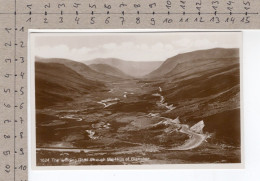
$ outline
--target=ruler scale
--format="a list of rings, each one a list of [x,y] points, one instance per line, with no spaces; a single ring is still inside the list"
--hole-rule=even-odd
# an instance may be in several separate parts
[[[1,96],[3,103],[5,109],[1,109],[1,141],[2,145],[1,149],[3,157],[3,159],[1,155],[1,179],[6,180],[27,180],[27,156],[26,152],[27,148],[26,133],[26,105],[25,107],[26,95],[25,90],[26,84],[25,79],[26,65],[22,66],[21,63],[25,64],[24,60],[21,62],[18,58],[21,46],[20,47],[18,41],[17,14],[15,13],[17,10],[16,1],[13,1],[13,7],[10,3],[8,10],[13,12],[13,16],[7,15],[3,15],[5,20],[3,25],[1,21],[1,27],[3,31],[0,35],[4,37],[2,44],[1,50],[1,57],[2,61],[1,68],[1,74],[4,74],[5,79],[1,81],[1,86],[3,94]]]
[[[1,100],[0,111],[1,115],[0,130],[0,180],[11,181],[26,181],[28,176],[27,151],[27,95],[27,74],[27,38],[28,29],[87,29],[91,28],[114,29],[132,28],[183,29],[255,29],[260,28],[260,0],[238,0],[234,1],[226,0],[165,0],[161,1],[149,0],[135,0],[130,2],[122,0],[94,1],[96,0],[51,0],[47,1],[35,0],[0,0],[0,52],[1,88],[0,92]]]

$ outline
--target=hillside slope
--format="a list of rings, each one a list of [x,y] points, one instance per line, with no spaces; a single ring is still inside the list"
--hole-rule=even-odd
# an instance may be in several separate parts
[[[104,88],[104,84],[84,78],[84,77],[73,70],[69,68],[62,64],[54,63],[47,63],[35,62],[35,74],[36,96],[36,109],[42,108],[56,104],[73,100],[73,98],[84,94],[87,94],[94,90]]]
[[[127,79],[132,78],[131,76],[127,75],[123,72],[117,68],[111,66],[106,64],[92,64],[90,65],[89,66],[89,67],[97,72],[108,75],[116,77],[119,77]]]
[[[95,81],[102,81],[109,82],[114,81],[121,80],[124,78],[122,77],[109,75],[101,72],[98,72],[92,69],[88,66],[83,63],[74,61],[72,60],[56,58],[50,58],[48,59],[37,57],[35,58],[36,62],[51,63],[57,63],[62,64],[80,74],[86,78],[87,79]]]
[[[172,111],[164,114],[167,117],[180,117],[182,121],[186,122],[187,124],[192,125],[201,120],[204,120],[205,124],[205,131],[211,132],[215,133],[216,138],[228,141],[233,144],[240,144],[240,74],[239,51],[238,49],[210,49],[212,50],[191,52],[190,54],[180,55],[167,60],[158,70],[150,74],[146,80],[148,81],[157,80],[153,83],[154,91],[151,93],[155,93],[158,91],[158,87],[161,87],[163,96],[165,97],[165,101],[170,105],[172,104],[176,108]],[[156,75],[156,78],[152,77]]]
[[[239,50],[234,48],[234,49],[215,48],[213,49],[205,50],[201,50],[180,54],[178,55],[170,58],[165,61],[159,68],[150,73],[150,74],[146,75],[147,78],[154,78],[163,76],[167,74],[169,75],[174,74],[175,74],[177,70],[179,72],[183,68],[188,68],[193,69],[194,66],[198,68],[198,66],[202,66],[205,64],[210,63],[216,59],[235,58],[239,57]]]

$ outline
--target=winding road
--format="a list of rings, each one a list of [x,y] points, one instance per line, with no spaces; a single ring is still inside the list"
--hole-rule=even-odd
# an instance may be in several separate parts
[[[190,138],[186,141],[183,145],[169,149],[167,150],[188,150],[193,149],[201,145],[202,143],[207,137],[206,135],[197,133],[190,130],[189,126],[184,124],[174,123],[174,121],[170,118],[161,117],[162,118],[166,119],[167,122],[167,120],[171,120],[173,121],[169,121],[174,124],[178,124],[182,128],[178,131],[188,135],[189,135]],[[168,104],[165,100],[164,96],[160,95],[162,94],[156,93],[158,94],[154,94],[154,96],[160,96],[161,98],[160,103],[162,103],[168,105]],[[162,92],[162,88],[160,86],[159,88],[159,92]],[[158,115],[154,116],[152,117],[160,117],[159,115]],[[175,107],[174,108],[175,110]]]
[[[197,147],[201,145],[204,140],[206,139],[206,135],[202,134],[199,134],[194,132],[190,130],[188,125],[182,125],[182,127],[180,131],[181,132],[189,135],[190,137],[190,139],[189,139],[182,145],[168,150],[189,150]]]

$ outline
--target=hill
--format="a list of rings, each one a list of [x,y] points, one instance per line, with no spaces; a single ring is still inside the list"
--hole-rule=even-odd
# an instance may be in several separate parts
[[[78,73],[62,64],[56,63],[47,63],[35,62],[35,74],[36,96],[36,109],[42,108],[64,102],[71,101],[76,97],[85,94],[87,94],[95,90],[104,88],[104,84],[100,82],[89,80],[84,77]]]
[[[110,75],[100,72],[98,72],[94,70],[88,66],[83,63],[74,61],[73,60],[56,58],[44,58],[36,57],[35,60],[36,62],[51,63],[57,63],[62,64],[80,74],[87,79],[95,81],[111,82],[112,81],[122,80],[125,77],[115,76]]]
[[[100,59],[96,59],[83,62],[87,65],[96,64],[106,64],[116,68],[120,70],[126,74],[131,76],[134,77],[141,77],[151,72],[159,67],[163,62],[159,61],[142,62],[130,61],[126,61],[114,58],[98,58]]]
[[[214,62],[217,59],[224,59],[222,60],[229,58],[239,57],[239,51],[240,50],[236,49],[235,49],[213,48],[215,49],[201,50],[196,51],[180,54],[178,55],[170,58],[165,61],[160,67],[147,75],[145,76],[148,78],[154,78],[163,76],[168,75],[172,75],[178,73],[185,70],[186,69],[195,70],[194,67],[203,66],[206,64]],[[224,64],[227,62],[223,62]],[[219,62],[215,63],[218,64]]]
[[[89,67],[97,72],[108,75],[116,77],[119,77],[127,79],[132,78],[131,76],[127,75],[117,68],[111,66],[106,64],[93,64],[89,65]]]
[[[165,101],[170,105],[172,105],[177,108],[170,112],[165,114],[166,117],[180,117],[182,121],[186,122],[187,124],[192,125],[201,120],[204,120],[205,124],[205,131],[214,132],[216,137],[215,138],[228,141],[233,144],[239,145],[240,141],[240,74],[239,51],[238,49],[211,49],[209,50],[204,50],[178,55],[169,59],[164,63],[155,71],[148,75],[146,80],[149,81],[156,80],[154,84],[154,93],[158,91],[158,87],[161,87],[163,96],[165,97]]]

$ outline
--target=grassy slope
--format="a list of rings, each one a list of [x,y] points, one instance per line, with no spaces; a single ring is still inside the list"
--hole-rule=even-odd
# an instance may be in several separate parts
[[[204,50],[200,50],[186,53],[180,54],[176,56],[172,57],[168,59],[157,69],[152,72],[145,77],[150,78],[154,78],[163,76],[168,73],[172,71],[178,64],[182,64],[188,62],[189,65],[189,62],[197,60],[204,60],[208,61],[211,59],[226,58],[235,57],[239,57],[239,50],[237,49],[230,49],[216,48],[214,49]],[[191,63],[190,66],[192,65]]]
[[[128,75],[123,72],[117,68],[114,67],[106,64],[92,64],[88,66],[90,67],[90,68],[100,73],[102,73],[108,75],[122,78],[129,79],[132,77]]]
[[[224,140],[239,145],[240,141],[240,96],[239,98],[240,90],[240,79],[239,58],[237,58],[237,49],[225,50],[226,53],[222,53],[223,58],[193,59],[194,52],[190,54],[191,59],[186,59],[177,60],[179,62],[175,64],[172,62],[165,62],[168,66],[171,64],[173,68],[159,77],[154,85],[155,91],[158,86],[160,86],[164,89],[162,93],[165,97],[167,102],[176,106],[175,110],[169,113],[165,113],[165,115],[173,118],[179,116],[183,122],[192,125],[201,120],[205,120],[205,131],[211,132],[215,132],[215,138]],[[211,53],[203,52],[207,55],[216,55],[209,50]],[[217,55],[221,57],[220,51],[221,50],[217,49]],[[171,60],[176,62],[176,58]],[[201,57],[207,57],[202,54]],[[184,55],[188,58],[190,56]],[[164,67],[165,65],[160,66]]]
[[[47,107],[45,106],[50,106],[55,104],[73,100],[73,97],[79,96],[83,94],[86,94],[98,88],[104,88],[104,85],[102,83],[90,80],[88,80],[78,73],[62,64],[54,63],[45,63],[35,62],[35,73],[36,95],[36,109]]]
[[[56,58],[51,58],[47,59],[38,57],[36,57],[36,62],[49,63],[57,63],[62,64],[80,74],[86,78],[86,79],[96,81],[108,82],[121,80],[125,77],[114,76],[107,74],[103,72],[98,72],[90,68],[90,67],[83,63],[74,61],[72,60]]]

